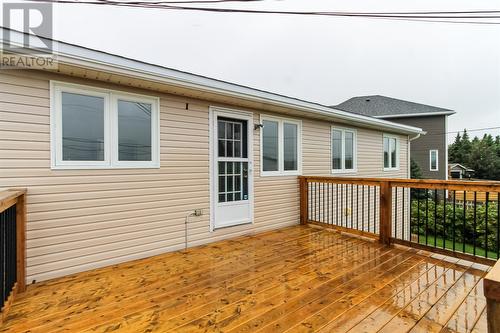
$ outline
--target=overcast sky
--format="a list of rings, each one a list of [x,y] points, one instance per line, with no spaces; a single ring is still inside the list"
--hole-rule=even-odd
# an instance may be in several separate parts
[[[456,110],[457,114],[450,117],[448,131],[500,126],[500,25],[475,25],[395,21],[375,19],[212,13],[80,5],[58,5],[55,16],[55,38],[61,40],[166,66],[329,105],[337,104],[353,96],[379,94]],[[463,1],[458,0],[380,1],[345,1],[284,0],[261,2],[249,5],[239,3],[217,5],[227,7],[297,10],[390,11],[500,9],[500,2],[487,0]],[[500,134],[498,129],[490,132],[495,135]]]

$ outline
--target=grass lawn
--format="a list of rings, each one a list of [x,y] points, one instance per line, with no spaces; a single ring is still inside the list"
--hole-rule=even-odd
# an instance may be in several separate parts
[[[473,245],[465,243],[465,251],[463,251],[464,244],[455,240],[455,252],[462,252],[470,254],[474,253]],[[428,235],[427,240],[427,245],[434,246],[434,242],[436,239],[436,247],[443,248],[443,239],[439,237],[435,237],[431,235]],[[485,257],[485,250],[482,248],[476,246],[476,250],[475,255]],[[497,254],[489,248],[488,253],[488,258],[497,260]],[[446,249],[453,250],[453,242],[450,240],[446,240],[445,247]],[[426,239],[425,235],[420,235],[419,239],[419,243],[426,246]]]

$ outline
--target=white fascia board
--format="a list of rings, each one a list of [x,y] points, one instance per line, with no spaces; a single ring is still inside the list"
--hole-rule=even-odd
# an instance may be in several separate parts
[[[65,63],[91,69],[143,79],[161,83],[234,97],[251,101],[265,103],[305,112],[309,112],[339,120],[348,121],[367,126],[375,126],[381,129],[406,134],[425,134],[423,130],[419,128],[395,123],[371,117],[355,114],[314,103],[243,86],[159,66],[75,45],[57,41],[53,41],[53,46],[58,63]],[[34,39],[39,37],[29,36]],[[22,32],[13,32],[20,34]]]

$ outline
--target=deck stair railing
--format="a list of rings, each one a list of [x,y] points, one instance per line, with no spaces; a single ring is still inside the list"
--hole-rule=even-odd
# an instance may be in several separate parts
[[[16,189],[12,190],[0,191],[0,310],[1,314],[0,319],[0,324],[4,320],[17,293],[23,292],[26,288],[25,279],[25,269],[26,245],[25,247],[26,218],[25,197],[26,191],[23,189]]]
[[[340,231],[377,239],[385,245],[398,244],[443,254],[494,266],[484,280],[485,294],[488,301],[488,322],[491,327],[490,332],[500,333],[500,260],[500,182],[478,181],[457,181],[398,179],[300,176],[300,219],[302,224],[310,223],[329,227]]]

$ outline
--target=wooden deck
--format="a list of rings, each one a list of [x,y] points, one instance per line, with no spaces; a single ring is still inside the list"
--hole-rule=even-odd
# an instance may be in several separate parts
[[[215,243],[181,252],[167,254],[92,271],[29,286],[27,292],[16,299],[1,332],[254,332],[472,332],[486,332],[485,298],[481,287],[486,267],[400,247],[384,247],[376,243],[308,226],[297,226],[276,231]]]

